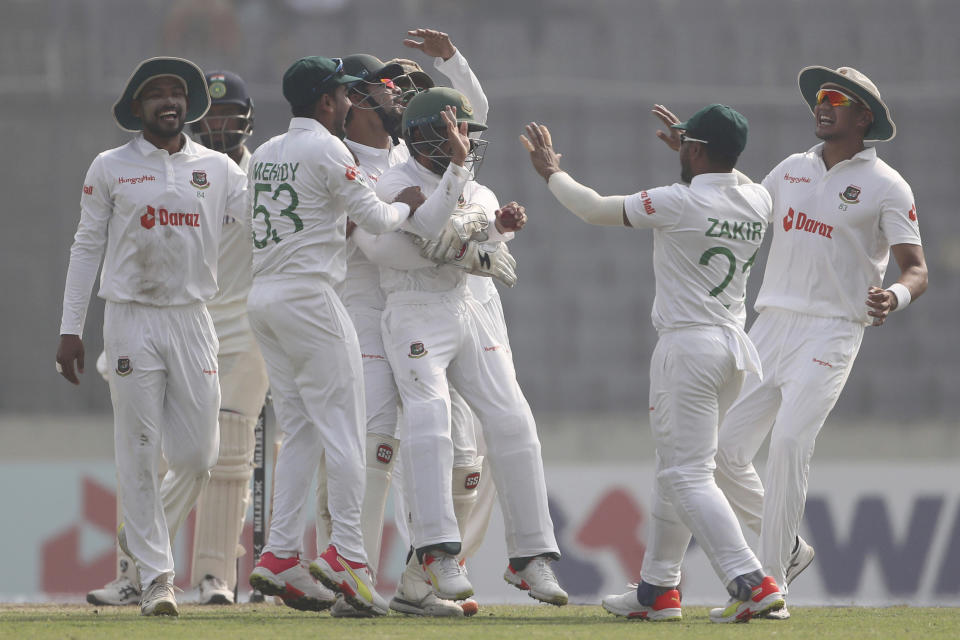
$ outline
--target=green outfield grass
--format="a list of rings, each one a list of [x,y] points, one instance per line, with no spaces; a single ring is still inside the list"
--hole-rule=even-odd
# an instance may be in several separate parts
[[[703,638],[812,638],[816,640],[874,638],[911,639],[960,638],[960,608],[791,608],[792,618],[787,622],[756,620],[747,624],[721,625],[709,623],[705,607],[684,607],[684,621],[673,623],[645,623],[614,618],[597,606],[484,606],[474,618],[450,620],[425,619],[396,615],[374,620],[331,619],[328,614],[308,614],[273,605],[242,605],[235,607],[200,607],[196,605],[181,605],[181,618],[141,618],[138,607],[106,608],[78,605],[24,605],[0,604],[0,638],[111,638],[155,640],[229,638],[239,640],[274,640],[282,638],[332,638],[354,640],[512,638],[519,640],[573,638],[596,640],[648,637],[660,639],[681,638],[692,640]]]

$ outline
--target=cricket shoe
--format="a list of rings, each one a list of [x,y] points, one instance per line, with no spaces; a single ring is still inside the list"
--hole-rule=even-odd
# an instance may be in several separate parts
[[[389,604],[390,609],[405,614],[429,617],[463,617],[469,607],[475,614],[478,608],[473,600],[466,601],[462,606],[451,600],[439,598],[435,593],[429,578],[416,558],[415,554],[411,554],[404,571],[401,575],[396,592]],[[472,607],[467,605],[472,602]]]
[[[199,592],[198,603],[202,605],[227,605],[234,604],[234,594],[233,590],[229,588],[225,581],[208,573],[199,584],[198,588]]]
[[[347,602],[341,594],[337,594],[337,599],[335,604],[331,607],[330,611],[331,617],[338,618],[370,618],[375,616],[369,611],[355,608]]]
[[[174,594],[174,587],[169,574],[162,574],[152,581],[143,592],[140,602],[142,616],[179,616],[178,606]]]
[[[503,577],[506,581],[519,589],[528,591],[529,596],[542,602],[559,606],[567,604],[569,595],[561,588],[555,575],[550,565],[551,559],[543,555],[533,557],[524,569],[517,571],[509,563]]]
[[[781,609],[785,606],[785,600],[776,583],[772,577],[768,576],[763,578],[761,584],[752,587],[750,597],[744,601],[732,597],[726,606],[711,609],[709,616],[712,622],[721,623],[732,623],[747,622],[754,617],[759,617],[769,612]]]
[[[757,617],[764,619],[775,620],[786,620],[790,618],[790,613],[785,604],[781,609],[777,610],[771,610],[766,612]]]
[[[603,598],[602,603],[603,608],[610,613],[631,619],[657,622],[682,621],[680,594],[678,590],[672,589],[663,593],[656,598],[652,606],[641,605],[637,598],[637,591],[633,590],[620,595],[610,595]]]
[[[374,615],[386,615],[389,610],[388,604],[375,590],[371,574],[366,564],[347,560],[339,554],[335,546],[331,544],[309,567],[310,573],[328,588],[342,594],[345,600],[356,609],[367,611]]]
[[[465,566],[458,562],[456,556],[439,549],[434,549],[423,553],[421,564],[422,570],[432,586],[433,591],[440,599],[453,600],[463,600],[473,595],[474,589],[467,578]]]
[[[94,605],[103,606],[122,606],[139,604],[141,592],[139,586],[127,577],[123,576],[109,583],[102,588],[90,591],[86,597],[87,602]]]
[[[797,535],[797,542],[795,550],[791,553],[790,560],[786,572],[785,577],[787,585],[791,584],[813,561],[815,553],[814,548]]]
[[[300,561],[298,556],[287,558],[277,558],[271,551],[262,554],[249,579],[250,585],[264,595],[278,596],[289,607],[304,611],[322,611],[332,606],[336,600],[335,594],[314,579],[308,570]]]

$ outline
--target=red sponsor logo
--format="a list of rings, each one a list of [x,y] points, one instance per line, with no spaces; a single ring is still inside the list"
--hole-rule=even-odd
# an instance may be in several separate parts
[[[392,459],[394,452],[392,447],[385,443],[381,443],[378,445],[376,457],[377,461],[387,465]]]
[[[496,351],[501,349],[501,345],[495,345],[491,346],[485,346],[483,351],[487,352]]]
[[[480,472],[474,472],[469,474],[465,477],[464,488],[468,490],[476,489],[479,484],[481,475]]]
[[[918,218],[917,217],[917,211],[916,206],[914,203],[908,213],[908,216],[910,220],[916,222]]]
[[[381,355],[371,354],[367,354],[363,353],[362,352],[361,357],[367,359],[381,360],[385,360],[385,357]]]
[[[83,193],[87,195],[92,195],[93,191],[93,186],[91,185],[84,185],[83,188]]]
[[[155,181],[156,177],[152,175],[145,174],[145,175],[134,177],[129,178],[125,177],[118,177],[118,184],[138,184],[142,183],[146,181]]]
[[[801,212],[796,212],[790,207],[787,214],[783,219],[783,227],[786,232],[792,229],[799,231],[804,231],[826,237],[832,239],[832,232],[834,227],[812,218]]]
[[[788,182],[792,184],[801,183],[810,183],[811,179],[808,177],[804,177],[792,176],[788,173],[786,173],[783,179]]]
[[[832,368],[834,366],[830,363],[816,358],[811,359],[816,363],[821,366]]]
[[[463,243],[461,247],[457,253],[454,257],[454,260],[457,261],[461,260],[465,254],[468,246],[467,243]]]
[[[199,214],[195,213],[179,212],[170,212],[163,208],[155,208],[148,205],[146,213],[142,215],[140,219],[142,227],[149,229],[153,228],[157,223],[163,226],[179,226],[200,227],[199,220]]]
[[[349,180],[355,180],[357,177],[357,168],[352,166],[346,166],[345,177]]]
[[[217,373],[217,369],[202,369],[202,373],[212,375]]]
[[[652,200],[651,199],[646,191],[641,191],[640,196],[644,210],[647,215],[655,214],[655,209],[652,204]]]

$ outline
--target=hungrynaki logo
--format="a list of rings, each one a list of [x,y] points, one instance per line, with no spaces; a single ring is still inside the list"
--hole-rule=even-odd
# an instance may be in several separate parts
[[[379,443],[377,449],[376,458],[378,462],[385,464],[389,464],[392,459],[394,452],[392,447],[388,444],[384,443]]]
[[[136,177],[128,178],[122,176],[118,177],[118,184],[138,184],[142,183],[146,181],[155,181],[156,177],[152,175],[147,174],[140,176]]]
[[[140,217],[141,226],[147,229],[151,229],[158,223],[162,226],[179,226],[200,227],[199,220],[199,214],[195,213],[175,212],[169,212],[164,208],[156,209],[148,204],[146,213]]]
[[[196,188],[201,189],[207,189],[210,185],[208,181],[206,172],[202,170],[192,171],[192,178],[190,184]]]
[[[811,179],[808,177],[802,177],[792,176],[788,173],[786,173],[783,179],[788,182],[792,184],[801,183],[810,183]]]
[[[794,228],[798,231],[805,231],[810,233],[817,234],[832,239],[832,232],[834,227],[817,220],[809,217],[802,212],[796,212],[790,207],[787,214],[782,220],[784,230],[789,231]]]
[[[92,195],[93,193],[93,186],[91,185],[84,185],[83,188],[83,193],[86,195]]]
[[[861,188],[854,185],[849,185],[843,192],[839,194],[840,199],[845,203],[850,204],[855,204],[859,203],[858,198],[861,192]]]
[[[481,476],[480,472],[474,472],[469,474],[465,477],[464,488],[468,490],[476,489],[479,485],[480,480]]]

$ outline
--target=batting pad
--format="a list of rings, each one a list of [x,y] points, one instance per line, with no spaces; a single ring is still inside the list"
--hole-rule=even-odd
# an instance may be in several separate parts
[[[399,446],[399,439],[372,433],[366,435],[366,485],[361,514],[361,527],[369,566],[375,581],[379,563],[385,507],[391,482],[395,456]]]
[[[191,581],[191,585],[197,585],[208,574],[222,579],[232,588],[236,582],[236,561],[238,544],[249,502],[255,444],[254,429],[257,418],[222,410],[219,415],[220,435],[220,451],[216,466],[212,469],[210,481],[198,500]]]
[[[454,466],[452,470],[452,490],[454,511],[462,540],[464,538],[470,516],[477,502],[482,476],[481,472],[483,460],[483,456],[477,456],[477,463],[467,466]]]

